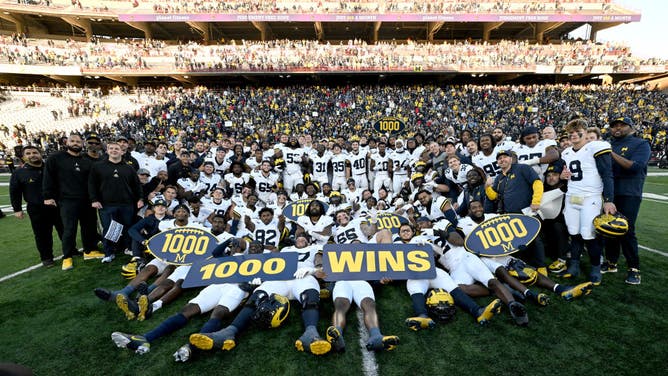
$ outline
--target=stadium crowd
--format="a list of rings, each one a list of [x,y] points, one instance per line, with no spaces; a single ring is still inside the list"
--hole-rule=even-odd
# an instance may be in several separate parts
[[[151,93],[157,103],[125,116],[110,127],[93,127],[57,140],[58,150],[43,160],[43,142],[21,148],[24,165],[13,173],[9,189],[16,217],[24,218],[21,200],[25,200],[43,264],[54,266],[51,233],[55,228],[61,236],[63,253],[62,270],[73,270],[77,228],[81,228],[83,259],[110,263],[124,251],[133,258],[121,268],[131,282],[119,290],[95,289],[98,298],[115,303],[129,319],[145,320],[178,297],[190,266],[172,266],[143,252],[146,240],[159,232],[180,227],[209,228],[221,244],[213,252],[214,257],[257,252],[297,252],[300,257],[294,279],[208,286],[179,312],[142,336],[116,332],[110,336],[116,345],[144,354],[154,341],[185,326],[192,316],[212,311],[211,320],[173,355],[177,361],[188,361],[193,350],[233,349],[238,334],[253,320],[265,326],[281,325],[289,300],[299,300],[305,331],[295,343],[297,350],[319,355],[344,349],[342,316],[353,301],[363,308],[370,337],[366,348],[371,351],[393,350],[399,338],[380,334],[372,286],[363,281],[341,281],[320,291],[322,245],[329,243],[421,244],[430,246],[439,257],[436,279],[406,281],[406,288],[416,314],[406,319],[406,326],[417,331],[451,320],[457,306],[471,314],[477,323],[487,325],[505,305],[517,326],[529,324],[527,304],[547,305],[550,297],[536,288],[541,287],[568,301],[586,295],[603,282],[602,273],[616,273],[621,248],[627,263],[626,283],[636,285],[641,283],[635,226],[651,146],[642,138],[644,129],[666,128],[666,94],[620,86],[466,86],[456,87],[415,86],[235,88],[223,90],[164,88]],[[546,228],[514,257],[489,258],[464,251],[464,238],[483,222],[507,213],[538,216]],[[324,337],[317,330],[320,294],[333,295],[336,312]],[[375,132],[374,120],[393,115],[409,125],[397,135]],[[627,216],[628,231],[619,234],[618,216],[595,227],[592,221],[602,212],[612,215],[618,211]],[[304,215],[286,218],[285,209],[298,200],[309,200]],[[396,227],[381,229],[383,215],[398,219]],[[488,304],[480,307],[471,297],[494,295]],[[224,328],[221,320],[242,306],[230,325]],[[587,281],[573,284],[583,273],[584,264],[589,266]],[[590,255],[581,268],[580,255],[586,251]],[[97,231],[97,216],[104,230]],[[644,119],[653,119],[641,129]],[[602,233],[617,237],[603,239]]]
[[[359,40],[352,40],[347,43],[333,44],[310,41],[279,40],[264,42],[243,41],[222,45],[203,45],[193,42],[170,46],[163,41],[143,40],[117,40],[113,42],[103,42],[98,39],[85,43],[72,40],[60,41],[27,39],[23,34],[0,37],[0,62],[22,65],[39,65],[74,66],[92,70],[101,69],[165,69],[174,68],[187,71],[233,71],[241,70],[265,72],[288,70],[332,70],[386,70],[461,70],[530,69],[538,65],[557,67],[572,65],[587,67],[600,66],[612,67],[613,72],[632,72],[640,66],[665,66],[667,62],[661,59],[640,59],[633,56],[627,46],[610,43],[603,44],[584,41],[566,41],[556,44],[537,44],[524,41],[499,41],[495,43],[472,43],[466,42],[434,44],[408,41],[407,43],[381,42],[371,45]]]
[[[378,13],[382,12],[395,13],[500,13],[504,14],[521,13],[535,14],[546,13],[573,13],[578,14],[601,13],[606,14],[618,12],[610,0],[572,0],[552,1],[548,0],[536,1],[505,1],[487,0],[472,2],[465,2],[450,0],[431,0],[418,3],[398,0],[384,1],[364,1],[346,2],[324,1],[285,1],[277,0],[231,1],[223,2],[208,0],[200,0],[192,2],[180,1],[156,1],[140,2],[136,0],[129,1],[107,0],[18,0],[10,3],[38,7],[46,7],[54,9],[69,9],[106,12],[122,12],[134,9],[151,10],[156,13],[179,13],[183,14],[194,13],[306,13]]]

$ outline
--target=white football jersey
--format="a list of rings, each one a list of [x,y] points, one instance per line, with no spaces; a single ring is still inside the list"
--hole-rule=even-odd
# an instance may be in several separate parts
[[[555,147],[557,146],[556,141],[552,140],[541,140],[533,147],[529,147],[523,144],[517,144],[514,150],[518,158],[518,162],[529,160],[535,158],[543,158],[546,154],[546,149],[551,146]],[[548,164],[539,164],[535,165],[532,165],[532,167],[537,174],[542,177],[545,171],[547,170]]]
[[[317,232],[321,232],[327,227],[333,224],[333,220],[331,216],[323,214],[316,223],[312,223],[312,222],[309,216],[302,216],[297,219],[297,224],[303,228],[305,232],[309,234],[313,240],[314,244],[324,245],[328,240],[330,236],[322,235],[315,233]]]
[[[387,176],[389,172],[389,167],[390,159],[387,153],[382,157],[379,153],[371,155],[371,159],[375,162],[374,169],[376,176]]]
[[[238,177],[231,173],[224,174],[224,180],[228,183],[228,187],[231,188],[233,195],[240,195],[242,192],[243,186],[249,182],[250,178],[250,174],[244,172]]]
[[[421,205],[419,206],[421,214],[422,215],[427,217],[431,220],[439,220],[444,218],[444,213],[449,203],[449,201],[446,197],[433,195],[432,198],[431,205],[427,208]]]
[[[351,220],[346,226],[342,226],[337,227],[334,236],[334,241],[338,244],[349,244],[355,240],[359,241],[363,243],[367,243],[368,239],[362,231],[361,226],[362,223],[367,221],[366,218],[358,218]]]
[[[202,208],[206,208],[219,215],[225,215],[225,214],[231,205],[230,200],[222,199],[220,203],[216,203],[211,199],[202,199]]]
[[[327,182],[327,166],[332,156],[330,152],[324,152],[322,157],[318,156],[317,152],[312,152],[309,157],[313,163],[313,173],[312,180],[320,182]]]
[[[201,172],[200,175],[199,182],[204,185],[205,185],[207,189],[207,193],[211,193],[218,185],[221,179],[221,176],[215,173],[212,173],[211,176],[206,176],[205,172]]]
[[[357,175],[366,174],[367,170],[366,171],[367,163],[367,157],[365,153],[360,152],[357,154],[351,153],[347,156],[351,167],[351,171],[352,175]]]
[[[159,231],[163,231],[171,229],[178,227],[189,227],[196,228],[204,230],[207,230],[204,226],[199,223],[194,222],[190,222],[184,226],[179,226],[175,224],[176,219],[170,219],[168,220],[164,220],[159,222]]]
[[[458,220],[457,225],[458,230],[461,230],[466,237],[476,229],[479,225],[479,223],[475,222],[471,217],[467,216]],[[492,213],[485,213],[484,216],[483,222],[491,218],[498,216],[498,214]]]
[[[213,158],[209,158],[205,159],[205,162],[209,161],[213,163],[215,172],[220,175],[223,176],[227,170],[228,170],[231,165],[231,162],[226,158],[222,158],[224,159],[220,162],[219,163],[215,157]]]
[[[611,146],[608,142],[602,141],[591,141],[586,144],[580,149],[576,151],[571,146],[562,152],[562,158],[566,163],[566,167],[571,171],[571,177],[568,183],[567,194],[584,196],[599,195],[603,192],[603,183],[597,168],[595,158],[596,156],[611,152]]]
[[[255,171],[250,175],[256,183],[256,191],[258,195],[258,199],[268,204],[275,200],[274,188],[276,187],[279,177],[277,173],[270,172],[266,177],[262,171]]]
[[[197,193],[203,190],[207,190],[208,193],[208,187],[203,183],[199,180],[195,181],[193,181],[189,178],[182,178],[177,180],[177,184],[184,189],[185,192],[192,192]]]
[[[494,177],[499,174],[501,170],[496,161],[496,151],[493,151],[491,154],[486,156],[483,152],[479,152],[472,157],[472,161],[474,165],[483,169],[487,177]]]
[[[400,153],[396,151],[392,151],[389,156],[389,157],[393,164],[393,175],[407,175],[410,164],[410,153],[405,150]]]
[[[302,157],[305,153],[304,149],[300,148],[291,149],[293,148],[284,147],[282,150],[283,155],[283,159],[286,163],[285,172],[291,174],[301,172]]]
[[[474,167],[468,164],[461,164],[459,172],[455,174],[455,172],[449,168],[445,169],[444,176],[449,180],[457,184],[462,187],[465,187],[467,184],[466,176],[468,172],[472,170]]]
[[[279,221],[274,217],[269,224],[265,224],[260,220],[252,220],[255,225],[255,229],[252,233],[253,239],[261,243],[266,246],[269,245],[277,248],[279,244],[281,234],[278,225]]]
[[[299,254],[298,259],[298,264],[297,269],[306,267],[309,268],[315,268],[315,258],[318,253],[322,253],[322,246],[313,245],[302,248],[298,248],[295,246],[286,247],[281,250],[281,253],[293,252],[297,252]]]
[[[332,155],[331,161],[332,165],[332,173],[334,177],[345,177],[346,171],[346,164],[347,156],[342,153],[337,155]]]

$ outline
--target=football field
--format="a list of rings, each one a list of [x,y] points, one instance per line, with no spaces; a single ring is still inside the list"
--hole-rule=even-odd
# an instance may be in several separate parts
[[[479,327],[471,316],[458,309],[454,321],[427,331],[412,332],[404,324],[405,318],[413,314],[409,297],[402,282],[376,291],[382,333],[400,336],[400,346],[393,352],[371,354],[360,346],[360,323],[356,312],[348,313],[348,325],[344,333],[348,351],[341,354],[332,353],[319,357],[295,351],[294,343],[303,331],[298,307],[293,304],[289,318],[281,328],[270,330],[252,328],[237,338],[237,347],[228,352],[218,351],[199,353],[188,363],[175,363],[171,355],[207,320],[208,314],[195,318],[183,329],[152,344],[150,353],[141,356],[115,346],[109,335],[115,331],[142,334],[179,310],[197,292],[191,291],[144,322],[128,321],[114,304],[102,302],[92,294],[95,287],[120,288],[127,282],[120,276],[120,266],[130,258],[122,255],[109,265],[75,258],[73,271],[61,272],[59,263],[52,269],[37,268],[0,282],[0,363],[19,363],[32,369],[36,375],[178,375],[182,374],[281,375],[440,375],[449,373],[475,375],[668,375],[666,336],[668,329],[668,249],[668,176],[649,176],[644,187],[647,195],[643,201],[637,228],[640,245],[642,285],[626,286],[624,259],[620,260],[620,273],[604,275],[602,285],[594,289],[590,296],[568,303],[549,291],[552,303],[543,309],[527,302],[530,324],[525,329],[514,325],[506,309],[487,327]],[[28,219],[20,221],[11,216],[0,220],[0,278],[30,267],[39,261]],[[323,301],[318,329],[322,335],[331,320],[332,303]],[[0,176],[0,206],[9,205],[7,176]],[[479,298],[480,304],[488,302],[490,298]],[[652,173],[666,172],[652,167]],[[60,255],[59,242],[54,253]]]

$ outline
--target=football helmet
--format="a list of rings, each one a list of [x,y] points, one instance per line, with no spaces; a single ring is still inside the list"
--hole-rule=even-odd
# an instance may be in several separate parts
[[[452,320],[456,312],[456,309],[454,305],[454,301],[451,295],[443,289],[434,289],[429,292],[426,299],[427,310],[429,314],[429,316],[443,323],[447,322]]]
[[[622,215],[622,214],[618,212],[614,214],[601,214],[595,217],[593,222],[596,232],[604,236],[612,237],[625,235],[628,232],[629,226],[627,218]]]
[[[535,269],[531,267],[526,265],[522,260],[514,258],[507,266],[508,273],[512,276],[516,278],[523,284],[528,286],[533,285],[537,281],[538,277],[538,273]]]
[[[256,304],[258,305],[253,315],[253,321],[266,328],[278,328],[288,316],[290,308],[290,303],[287,297],[277,294],[272,294],[269,297]]]

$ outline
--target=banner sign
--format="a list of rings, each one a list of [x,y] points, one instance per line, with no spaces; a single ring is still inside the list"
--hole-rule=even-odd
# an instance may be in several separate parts
[[[404,217],[389,213],[381,213],[376,216],[377,222],[377,227],[379,231],[385,229],[389,230],[394,234],[398,234],[400,228],[402,224],[406,224],[410,222]]]
[[[373,126],[374,130],[380,133],[387,133],[393,135],[401,133],[406,127],[404,122],[399,119],[395,117],[385,117],[375,122]]]
[[[480,224],[466,237],[464,246],[468,251],[477,255],[491,257],[508,255],[519,251],[534,240],[539,234],[541,227],[540,221],[535,217],[518,214],[504,214],[489,219]]]
[[[284,208],[282,214],[288,219],[293,221],[297,221],[298,217],[302,216],[306,214],[306,210],[311,201],[315,199],[300,199],[289,204]],[[321,201],[324,210],[323,214],[327,212],[329,205]]]
[[[199,260],[192,265],[182,285],[185,288],[205,286],[213,284],[234,283],[248,282],[258,277],[263,281],[282,281],[293,280],[298,264],[298,252],[271,253],[255,254],[236,256],[229,256],[217,258],[212,257],[204,260]]]
[[[150,238],[147,245],[148,250],[153,256],[170,264],[183,265],[189,265],[197,260],[209,257],[218,244],[217,238],[212,234],[207,231],[201,229],[190,227],[177,227],[159,233]]]
[[[395,280],[420,279],[432,279],[436,277],[433,252],[430,246],[411,244],[358,244],[325,244],[323,251],[323,270],[326,275],[324,279],[328,281],[349,280],[379,280],[383,278],[389,278]]]

